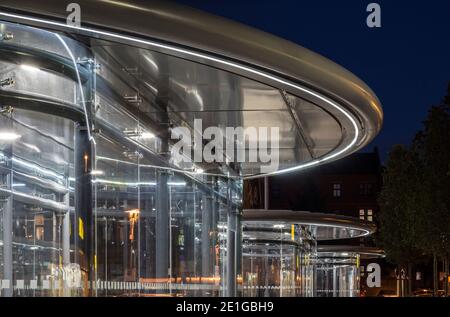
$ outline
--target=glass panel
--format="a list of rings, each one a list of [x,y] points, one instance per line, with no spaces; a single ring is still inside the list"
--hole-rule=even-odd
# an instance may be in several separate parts
[[[356,254],[326,253],[319,253],[316,265],[317,271],[317,275],[316,279],[317,283],[317,296],[322,297],[355,297],[359,296],[359,282],[360,277],[359,268],[356,266],[358,262]]]
[[[312,260],[315,256],[316,245],[311,233],[301,226],[280,223],[270,224],[263,222],[246,222],[244,226],[243,259],[243,280],[242,295],[254,297],[270,297],[274,296],[293,297],[299,296],[306,297],[314,296],[314,268]]]
[[[176,165],[170,151],[173,143],[170,139],[171,128],[197,117],[191,115],[202,99],[212,110],[222,107],[222,100],[231,106],[239,93],[227,82],[239,80],[235,75],[135,47],[78,36],[70,38],[60,34],[3,22],[0,29],[14,33],[14,39],[11,43],[18,51],[29,50],[27,65],[21,65],[20,54],[0,58],[0,75],[2,79],[11,77],[11,85],[1,86],[0,103],[11,105],[14,111],[2,110],[0,117],[0,264],[0,278],[5,281],[2,296],[225,296],[233,285],[241,282],[240,257],[236,259],[237,267],[227,267],[227,250],[240,255],[240,226],[239,217],[242,200],[242,182],[236,177],[229,179],[229,175],[239,175],[239,165],[187,162],[184,166]],[[249,92],[246,99],[266,97],[272,100],[264,107],[283,108],[277,91],[248,80],[242,80]],[[215,95],[215,86],[203,86],[216,78],[222,88],[220,97]],[[10,241],[4,231],[13,233]]]

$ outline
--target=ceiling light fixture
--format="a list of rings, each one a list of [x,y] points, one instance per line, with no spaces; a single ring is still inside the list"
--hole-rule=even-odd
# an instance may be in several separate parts
[[[151,139],[155,137],[155,135],[153,133],[149,132],[143,132],[140,137],[142,139]]]
[[[31,65],[23,64],[19,66],[21,67],[21,68],[28,71],[33,71],[33,72],[41,70],[39,68]]]
[[[16,134],[18,133],[2,131],[0,133],[0,141],[14,141],[22,137],[20,136],[22,135]]]

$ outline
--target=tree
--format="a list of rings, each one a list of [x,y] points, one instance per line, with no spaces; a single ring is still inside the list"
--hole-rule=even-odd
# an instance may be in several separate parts
[[[433,257],[433,284],[436,295],[438,285],[437,272],[437,259],[443,259],[447,280],[450,249],[450,175],[449,171],[450,161],[450,84],[448,94],[440,105],[431,107],[424,122],[422,130],[417,133],[411,147],[395,146],[390,153],[386,168],[383,174],[384,184],[379,197],[380,207],[380,229],[378,242],[384,247],[388,257],[392,261],[401,265],[407,265],[410,274],[411,264],[417,263],[418,257],[429,256]],[[444,288],[448,294],[447,283]]]
[[[417,195],[420,185],[420,163],[415,153],[403,146],[398,145],[393,147],[389,155],[386,167],[383,173],[383,186],[379,196],[380,212],[378,220],[379,222],[379,232],[376,240],[385,250],[388,260],[399,265],[402,268],[407,268],[410,283],[411,281],[411,266],[417,263],[422,254],[421,250],[417,247],[417,241],[421,234],[422,229],[418,221],[418,213],[416,208],[417,200]],[[411,287],[409,282],[408,291]]]
[[[448,276],[448,260],[450,249],[450,176],[448,172],[450,161],[450,84],[448,94],[440,105],[431,107],[425,120],[423,130],[419,132],[414,140],[413,145],[414,150],[419,157],[423,167],[421,170],[422,175],[422,179],[420,195],[420,219],[426,239],[422,239],[419,246],[422,250],[433,257],[433,268],[434,274],[433,278],[434,290],[436,294],[438,284],[437,275],[437,260],[441,258],[446,268],[445,270]]]

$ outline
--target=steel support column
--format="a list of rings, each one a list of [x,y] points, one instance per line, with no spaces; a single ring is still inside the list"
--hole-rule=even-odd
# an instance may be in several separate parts
[[[70,212],[68,211],[64,214],[63,218],[62,231],[62,261],[63,265],[67,265],[70,264]]]
[[[270,208],[269,191],[269,177],[265,176],[267,177],[264,177],[264,208],[265,210],[269,210]]]
[[[211,235],[212,227],[213,199],[210,194],[204,194],[202,198],[202,233],[201,238],[202,260],[202,277],[211,277],[213,273],[212,262],[212,257],[214,254],[213,252],[214,250],[211,243],[212,239]]]
[[[80,264],[81,269],[86,272],[89,282],[94,277],[93,248],[94,229],[93,222],[92,182],[91,172],[93,159],[92,154],[91,144],[89,139],[87,127],[78,124],[75,128],[75,145],[74,152],[75,158],[74,162],[75,178],[75,230],[74,234],[75,246],[75,263]]]
[[[2,219],[3,229],[3,279],[9,282],[9,288],[3,288],[3,297],[11,297],[13,294],[13,257],[12,246],[13,234],[12,230],[13,218],[13,196],[11,193],[8,197],[3,205],[3,215]],[[12,180],[11,173],[6,176],[7,188],[12,189]]]
[[[169,195],[168,180],[169,176],[166,171],[159,171],[157,177],[156,202],[156,266],[155,264],[156,272],[156,278],[167,278],[169,274],[168,270],[169,268],[169,228],[170,223],[169,218]]]
[[[231,180],[228,180],[227,207],[227,245],[227,260],[226,293],[225,293],[227,297],[236,297],[236,268],[237,264],[236,259],[236,243],[237,237],[236,233],[237,227],[237,215],[232,204],[232,195]]]

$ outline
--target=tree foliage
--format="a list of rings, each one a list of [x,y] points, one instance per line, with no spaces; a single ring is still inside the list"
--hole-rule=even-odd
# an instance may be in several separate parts
[[[380,205],[378,242],[384,249],[388,257],[391,261],[400,265],[404,265],[410,263],[414,263],[421,253],[417,245],[416,241],[423,229],[419,229],[418,212],[416,208],[416,194],[419,190],[420,184],[419,162],[414,152],[403,146],[398,145],[393,147],[388,160],[383,176],[383,187],[380,193],[379,202]]]
[[[384,248],[388,257],[394,262],[398,264],[416,263],[418,257],[425,254],[434,256],[447,257],[450,251],[450,175],[449,171],[450,161],[450,84],[449,92],[440,105],[431,107],[423,124],[423,129],[418,132],[410,147],[400,146],[394,146],[390,153],[383,176],[383,186],[379,199],[380,206],[379,227],[379,242]]]
[[[413,147],[420,159],[423,166],[421,170],[423,180],[421,186],[420,200],[421,206],[421,215],[420,219],[426,238],[419,241],[421,249],[430,254],[442,257],[447,256],[450,250],[450,176],[448,172],[450,161],[450,98],[446,97],[441,105],[432,107],[424,124],[424,129],[418,133],[413,143]]]

